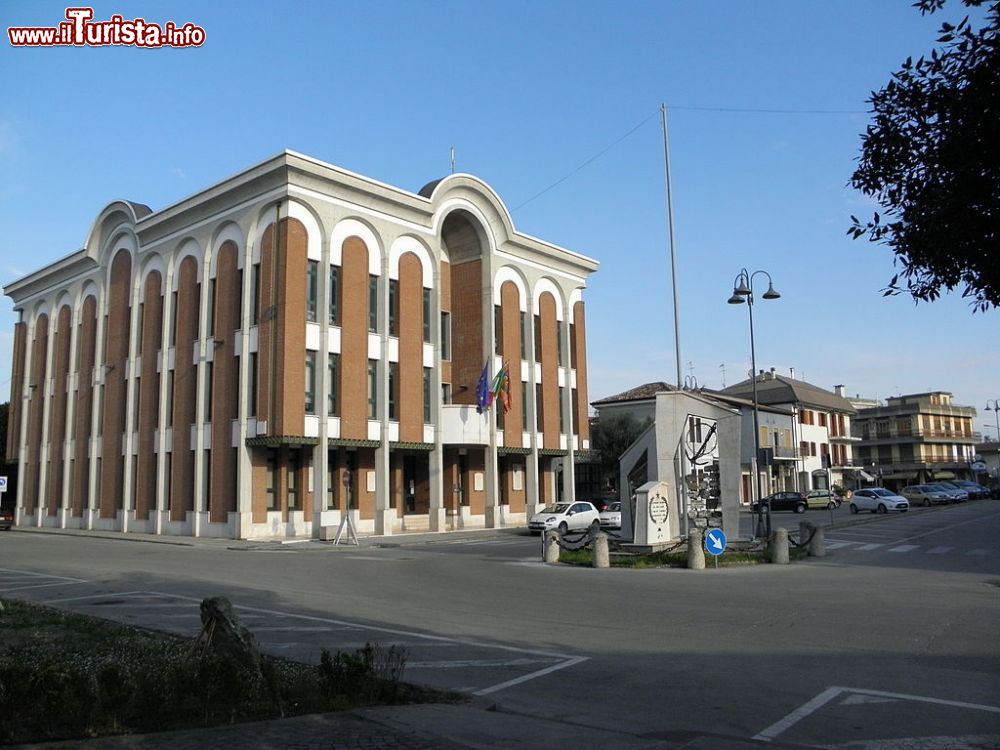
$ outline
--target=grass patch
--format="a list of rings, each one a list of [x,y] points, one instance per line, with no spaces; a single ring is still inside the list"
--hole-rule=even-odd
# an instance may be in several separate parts
[[[674,550],[647,554],[611,553],[609,559],[611,567],[643,569],[668,567],[675,568],[687,568],[687,550]],[[767,551],[728,549],[718,559],[718,567],[757,565],[771,562]],[[594,560],[590,547],[577,550],[560,549],[560,562],[571,565],[592,566]],[[790,561],[807,556],[806,550],[792,547],[789,552]],[[715,567],[712,556],[706,553],[706,567],[710,568]]]
[[[29,742],[200,727],[345,709],[376,704],[462,700],[457,696],[401,683],[406,661],[405,649],[369,644],[354,653],[324,651],[318,667],[262,655],[261,670],[254,672],[239,661],[192,648],[194,641],[16,601],[1,600],[0,609],[0,744]]]

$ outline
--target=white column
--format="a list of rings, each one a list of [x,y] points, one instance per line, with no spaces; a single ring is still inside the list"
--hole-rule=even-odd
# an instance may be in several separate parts
[[[138,346],[139,328],[142,324],[139,313],[143,295],[141,287],[140,273],[133,268],[134,275],[130,303],[129,338],[128,359],[126,363],[126,405],[123,456],[124,466],[122,492],[123,496],[120,525],[123,532],[128,532],[135,513],[135,504],[133,466],[133,457],[137,436],[134,428],[138,397],[137,381],[139,372],[137,357],[142,354]]]

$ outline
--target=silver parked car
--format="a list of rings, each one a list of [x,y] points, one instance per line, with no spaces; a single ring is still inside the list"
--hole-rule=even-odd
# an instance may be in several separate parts
[[[933,504],[946,504],[950,502],[950,497],[945,493],[939,489],[930,485],[911,485],[913,486],[904,487],[900,494],[908,500],[911,504],[921,504],[926,507],[928,507]]]
[[[616,501],[609,504],[607,508],[599,513],[599,518],[601,529],[606,529],[621,530],[621,503]]]
[[[905,512],[909,509],[909,503],[906,498],[895,494],[886,489],[877,487],[857,490],[853,494],[849,506],[851,513],[857,514],[860,510],[867,510],[873,513],[886,513],[891,510]]]
[[[943,482],[938,482],[932,483],[931,486],[939,489],[949,496],[950,501],[954,503],[967,501],[970,498],[968,492],[954,483],[941,481]]]

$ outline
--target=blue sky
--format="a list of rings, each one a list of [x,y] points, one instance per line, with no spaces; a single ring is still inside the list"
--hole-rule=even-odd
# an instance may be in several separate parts
[[[449,171],[449,147],[456,148],[458,170],[478,175],[498,191],[520,230],[601,261],[586,293],[591,401],[644,382],[676,379],[659,105],[669,106],[683,373],[712,388],[746,378],[750,357],[746,308],[725,304],[740,268],[769,270],[783,298],[754,306],[758,369],[773,367],[826,388],[845,383],[848,393],[874,397],[942,388],[980,411],[975,428],[994,432],[985,400],[1000,397],[999,313],[974,314],[957,292],[930,306],[879,294],[894,271],[888,250],[846,237],[850,214],[869,215],[875,206],[847,186],[867,119],[865,100],[906,57],[930,51],[942,20],[957,21],[965,9],[952,0],[944,13],[923,19],[906,0],[661,0],[657,2],[211,2],[94,2],[96,21],[117,14],[163,24],[192,22],[206,29],[206,43],[197,49],[12,48],[4,35],[0,57],[0,283],[7,283],[81,247],[95,215],[113,199],[128,198],[159,209],[288,148],[412,191]],[[0,4],[2,26],[54,26],[64,19],[65,3],[7,0]],[[0,305],[0,394],[9,388],[13,312],[9,300]]]

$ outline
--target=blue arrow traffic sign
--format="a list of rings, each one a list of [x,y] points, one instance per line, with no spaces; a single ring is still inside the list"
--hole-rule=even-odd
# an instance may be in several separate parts
[[[717,556],[723,553],[727,545],[727,537],[721,529],[715,528],[708,531],[705,536],[704,544],[706,551],[713,555]]]

